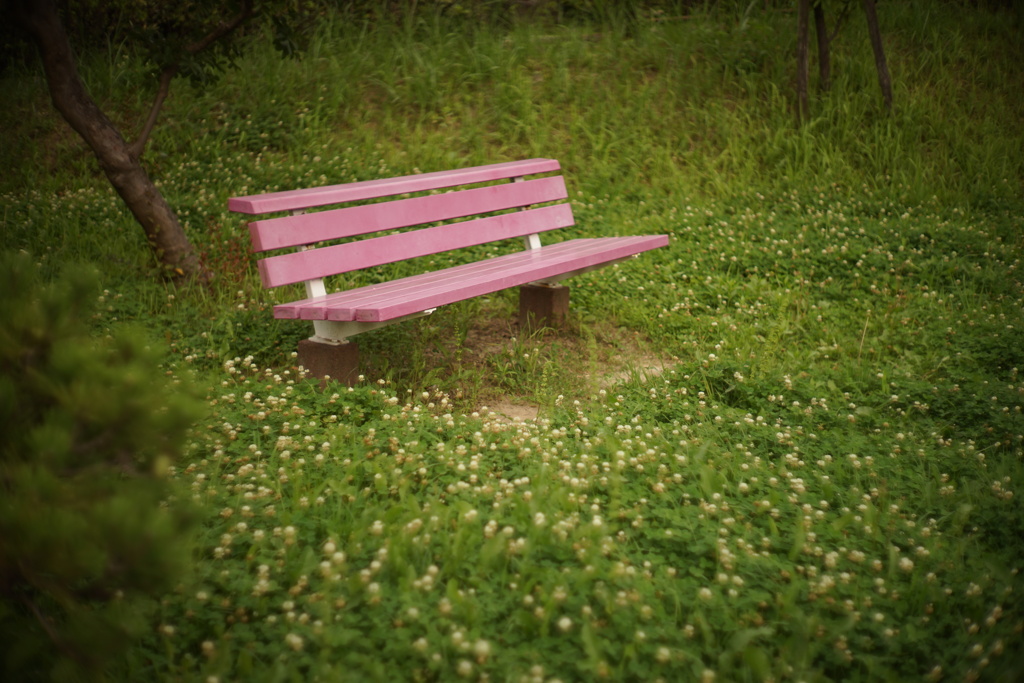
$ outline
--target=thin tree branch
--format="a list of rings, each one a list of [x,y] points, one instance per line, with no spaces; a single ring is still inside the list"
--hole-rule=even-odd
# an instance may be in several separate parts
[[[234,31],[252,16],[254,8],[252,0],[243,0],[241,9],[238,15],[226,22],[220,24],[203,38],[185,48],[187,53],[194,55],[210,46],[212,44]]]
[[[838,35],[844,21],[849,15],[854,3],[850,1],[844,4],[842,9],[836,20],[833,32],[828,38],[828,42],[831,43]]]
[[[170,85],[173,78],[177,73],[179,69],[177,64],[164,69],[160,75],[157,91],[147,119],[137,138],[130,146],[130,154],[136,159],[140,158],[158,119],[159,113],[169,93]]]
[[[145,123],[137,138],[130,146],[131,153],[136,159],[141,157],[159,116],[160,111],[169,93],[171,82],[180,69],[181,60],[167,66],[161,71],[157,91]],[[184,52],[189,55],[194,55],[199,53],[236,30],[252,16],[254,12],[253,0],[243,0],[241,9],[238,14],[228,21],[222,22],[206,35],[197,41],[184,47]]]

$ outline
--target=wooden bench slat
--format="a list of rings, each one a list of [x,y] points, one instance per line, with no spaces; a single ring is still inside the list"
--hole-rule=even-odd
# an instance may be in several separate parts
[[[305,189],[231,198],[227,204],[230,211],[254,215],[275,212],[296,210],[437,189],[481,182],[485,182],[559,170],[561,166],[557,160],[539,158],[445,171],[436,172]]]
[[[394,298],[371,307],[364,307],[357,312],[356,321],[384,321],[427,309],[517,286],[575,270],[627,257],[649,249],[667,245],[667,236],[638,236],[640,237],[598,238],[585,245],[578,251],[555,258],[552,253],[546,256],[536,253],[544,249],[525,252],[531,262],[523,265],[520,269],[506,271],[498,276],[492,275],[458,281],[455,286],[410,292],[410,297],[398,295]]]
[[[300,318],[306,320],[329,320],[346,321],[355,320],[356,310],[374,303],[423,288],[427,288],[452,282],[465,277],[490,278],[521,266],[534,267],[557,263],[568,256],[584,254],[589,244],[590,250],[621,246],[620,240],[631,240],[635,238],[616,237],[612,238],[582,238],[549,245],[539,250],[518,252],[436,271],[432,271],[392,281],[276,306],[274,310],[275,318]],[[539,280],[541,276],[530,277],[529,282]],[[549,272],[544,277],[553,277]]]
[[[275,318],[300,318],[306,320],[326,320],[349,321],[354,320],[358,308],[412,289],[430,287],[450,282],[466,276],[484,276],[509,268],[528,256],[528,252],[518,252],[439,270],[427,272],[401,279],[336,293],[325,296],[277,306],[274,310]],[[558,243],[544,248],[549,255],[562,249]]]
[[[634,255],[647,250],[667,245],[669,239],[664,235],[578,239],[551,245],[538,250],[525,251],[381,284],[275,307],[275,317],[349,321],[354,320],[372,322],[385,321],[457,301],[556,276],[571,270],[578,270]]]
[[[313,213],[254,221],[249,226],[254,252],[305,245],[331,240],[504,210],[568,198],[563,176],[555,176],[526,181],[392,201],[380,204],[363,205]]]
[[[274,311],[275,318],[300,318],[306,320],[328,320],[349,321],[355,319],[355,311],[358,307],[391,297],[397,292],[403,292],[420,287],[426,287],[455,280],[467,276],[486,276],[525,262],[539,262],[532,250],[504,255],[386,282],[275,306]],[[551,244],[539,250],[547,258],[558,258],[588,239],[579,239],[571,241]]]
[[[328,319],[347,319],[358,320],[361,312],[366,315],[386,302],[401,303],[425,294],[435,295],[464,285],[472,286],[481,283],[491,283],[519,275],[527,278],[526,283],[538,280],[547,275],[537,269],[550,265],[563,263],[569,258],[592,251],[595,245],[592,237],[553,244],[542,249],[519,252],[432,273],[427,273],[395,281],[386,289],[367,292],[366,296],[354,298],[346,302],[344,307],[335,305],[326,310]],[[479,292],[481,294],[490,293],[495,290]]]
[[[435,271],[430,271],[400,279],[296,302],[275,307],[275,318],[300,318],[306,320],[327,320],[350,321],[355,319],[355,311],[361,306],[392,296],[397,292],[406,291],[410,288],[427,287],[445,283],[464,276],[473,275],[479,276],[506,268],[525,256],[527,252],[512,253]],[[559,245],[553,244],[545,249],[557,250]]]
[[[453,282],[465,277],[488,277],[523,264],[540,263],[565,255],[591,239],[579,239],[546,246],[536,254],[531,250],[495,257],[435,271],[431,271],[400,279],[280,305],[274,307],[274,315],[278,318],[300,318],[306,320],[325,320],[354,321],[357,308],[407,292]],[[541,261],[539,255],[542,251],[545,261]]]
[[[257,265],[264,287],[274,287],[347,272],[354,270],[490,242],[528,235],[573,225],[572,211],[569,204],[558,204],[440,226],[415,230],[310,250],[279,255],[261,260]]]

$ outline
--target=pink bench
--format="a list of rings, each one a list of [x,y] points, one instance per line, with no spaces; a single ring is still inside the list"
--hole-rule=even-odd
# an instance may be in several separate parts
[[[547,323],[558,322],[568,309],[568,289],[554,284],[567,277],[614,263],[669,243],[666,235],[574,239],[542,246],[538,234],[575,224],[563,177],[549,174],[561,168],[555,159],[534,159],[469,168],[229,199],[229,210],[252,215],[287,212],[284,216],[258,219],[248,224],[254,252],[297,249],[263,258],[258,265],[263,286],[272,287],[304,282],[306,298],[274,307],[274,317],[312,321],[315,335],[299,344],[299,361],[312,375],[352,381],[359,355],[349,337],[387,324],[429,314],[439,306],[513,287],[520,287],[520,322],[528,324],[534,319]],[[524,238],[526,250],[379,284],[328,294],[323,278],[355,270],[512,238]],[[373,238],[349,239],[372,233],[386,233]],[[312,212],[306,210],[337,205],[345,206]]]

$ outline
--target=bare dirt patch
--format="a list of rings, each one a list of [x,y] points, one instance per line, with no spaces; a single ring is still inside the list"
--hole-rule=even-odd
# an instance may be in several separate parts
[[[541,352],[557,369],[553,373],[558,390],[568,400],[587,397],[597,391],[634,378],[644,380],[658,376],[677,359],[657,355],[640,334],[609,325],[596,325],[583,328],[572,324],[561,330],[546,329],[536,332],[520,329],[517,323],[495,316],[483,316],[468,330],[463,347],[463,362],[476,366],[487,380],[476,403],[513,421],[535,420],[541,410],[534,395],[500,381],[495,370],[496,359],[510,358],[515,353]]]

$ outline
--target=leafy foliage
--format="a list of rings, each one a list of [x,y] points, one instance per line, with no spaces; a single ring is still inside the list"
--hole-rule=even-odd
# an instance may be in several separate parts
[[[155,380],[160,355],[123,331],[99,344],[88,336],[88,319],[96,298],[96,274],[74,268],[53,284],[44,284],[29,257],[4,255],[0,263],[3,297],[0,302],[0,427],[4,434],[0,460],[0,641],[8,679],[27,680],[53,675],[65,679],[75,671],[98,676],[148,625],[154,597],[181,576],[189,555],[184,532],[192,515],[187,506],[161,507],[171,490],[166,479],[167,468],[180,450],[187,427],[198,415],[195,404],[177,383]]]

